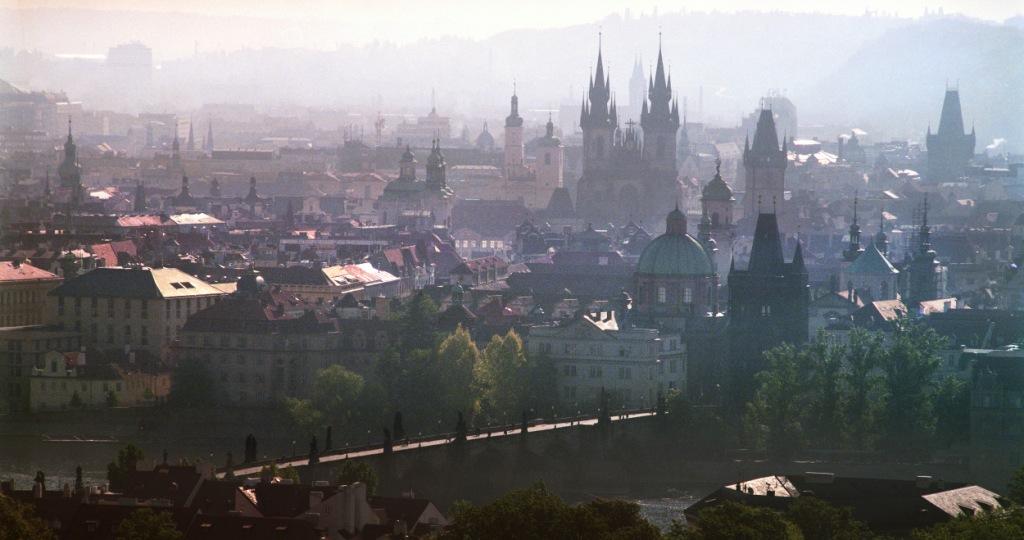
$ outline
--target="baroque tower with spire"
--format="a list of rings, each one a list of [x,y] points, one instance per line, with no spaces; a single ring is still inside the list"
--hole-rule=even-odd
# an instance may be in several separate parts
[[[581,105],[580,124],[583,135],[583,174],[577,186],[577,213],[584,220],[599,223],[622,223],[655,219],[668,213],[678,201],[676,157],[676,136],[679,126],[678,107],[672,96],[671,82],[666,72],[659,45],[658,61],[655,75],[649,79],[646,95],[641,104],[639,123],[631,117],[623,130],[619,125],[617,106],[600,46],[596,66],[590,81],[587,95]]]

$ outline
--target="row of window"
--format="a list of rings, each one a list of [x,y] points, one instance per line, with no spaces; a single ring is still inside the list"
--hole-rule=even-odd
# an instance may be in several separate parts
[[[0,306],[15,305],[29,303],[36,303],[42,301],[42,295],[40,291],[32,290],[27,291],[12,291],[0,292]]]
[[[505,242],[502,240],[483,240],[479,241],[473,240],[456,240],[455,243],[457,248],[477,248],[477,247],[485,249],[505,249]]]

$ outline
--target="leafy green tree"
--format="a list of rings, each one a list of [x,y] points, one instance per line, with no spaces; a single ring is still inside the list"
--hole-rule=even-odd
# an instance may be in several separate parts
[[[945,341],[933,330],[914,323],[897,326],[891,346],[883,357],[880,367],[885,375],[883,385],[885,393],[885,404],[883,410],[883,448],[900,453],[917,453],[925,448],[934,432],[935,416],[932,399],[933,376],[939,365],[938,351]]]
[[[876,404],[880,391],[880,378],[876,373],[876,368],[880,365],[883,352],[879,335],[874,333],[869,333],[862,329],[856,329],[849,335],[845,357],[846,367],[842,375],[842,386],[845,396],[843,407],[844,420],[841,424],[847,427],[846,442],[853,448],[863,450],[871,448],[874,429],[874,424],[878,408]]]
[[[436,360],[441,386],[437,389],[441,394],[444,412],[450,414],[456,410],[469,414],[475,412],[478,402],[478,394],[474,382],[474,373],[480,360],[480,352],[467,330],[460,325],[454,332],[441,341],[437,349]]]
[[[1007,485],[1006,495],[1009,500],[1018,505],[1024,505],[1024,466],[1015,471]]]
[[[283,402],[284,407],[293,423],[297,425],[303,433],[314,433],[318,431],[326,425],[324,414],[314,406],[312,400],[295,398],[286,398]]]
[[[421,290],[403,306],[399,316],[399,322],[401,330],[401,349],[404,354],[415,349],[425,349],[430,350],[434,349],[437,335],[436,328],[436,321],[438,310],[436,305],[424,291]]]
[[[962,516],[947,522],[929,528],[916,530],[911,533],[912,540],[1016,540],[1024,537],[1024,512],[1018,507],[1014,507],[1006,511],[999,511],[973,516]]]
[[[275,478],[279,478],[291,480],[296,483],[299,482],[299,476],[297,470],[290,466],[281,468],[275,463],[271,463],[271,464],[263,466],[260,471],[260,478],[265,481],[269,481]]]
[[[834,447],[841,443],[841,437],[843,397],[841,375],[844,369],[844,348],[831,343],[822,330],[806,347],[811,370],[808,401],[810,406],[808,428],[811,441],[816,444],[827,447]]]
[[[134,511],[118,524],[115,529],[115,540],[180,540],[185,536],[177,530],[171,512],[155,511],[150,508],[142,508]]]
[[[136,470],[138,462],[142,460],[144,456],[142,450],[131,444],[129,444],[119,450],[116,460],[108,464],[108,471],[107,478],[112,490],[118,490],[123,489],[127,481],[128,474]]]
[[[796,499],[787,509],[783,517],[797,526],[805,539],[820,540],[858,540],[870,537],[870,532],[866,526],[853,518],[852,511],[848,508],[837,508],[815,497],[806,495]]]
[[[788,458],[803,445],[805,435],[803,427],[806,421],[809,401],[808,390],[813,382],[810,378],[809,359],[807,349],[798,349],[787,343],[765,352],[768,368],[757,375],[758,388],[752,401],[748,406],[748,423],[763,440],[766,448],[774,457]]]
[[[284,403],[289,415],[295,423],[308,433],[318,433],[328,424],[341,427],[347,427],[355,414],[365,383],[362,377],[338,365],[333,365],[317,371],[312,386],[311,399],[287,398]]]
[[[26,539],[55,540],[57,535],[40,519],[35,516],[32,508],[0,493],[0,540],[22,540]]]
[[[483,352],[482,360],[478,365],[476,372],[476,380],[482,394],[482,407],[487,414],[496,419],[517,418],[526,407],[529,377],[529,368],[522,341],[513,329],[504,336],[494,335]]]
[[[339,471],[337,481],[344,486],[356,482],[361,482],[366,485],[368,494],[375,494],[379,482],[379,478],[375,469],[369,463],[346,460],[343,463]]]
[[[936,417],[936,427],[935,438],[938,445],[947,448],[956,443],[968,440],[970,429],[970,387],[967,381],[951,376],[945,379],[937,388],[934,395],[934,405]]]
[[[173,372],[171,388],[168,400],[170,404],[177,407],[199,408],[209,407],[217,404],[220,391],[220,387],[215,381],[213,374],[206,362],[194,358],[181,360]]]
[[[682,534],[682,536],[668,536],[672,540],[797,540],[803,538],[796,524],[786,521],[779,513],[769,509],[754,507],[728,501],[705,509],[699,512],[697,522],[684,530],[672,529],[672,534]]]
[[[574,507],[567,504],[539,483],[529,488],[508,493],[489,504],[478,507],[462,502],[453,505],[451,525],[439,534],[439,538],[464,540],[475,539],[511,540],[523,538],[541,538],[555,540],[570,540],[581,539],[606,540],[619,539],[656,540],[661,536],[655,527],[643,519],[636,504],[623,501],[596,501]]]

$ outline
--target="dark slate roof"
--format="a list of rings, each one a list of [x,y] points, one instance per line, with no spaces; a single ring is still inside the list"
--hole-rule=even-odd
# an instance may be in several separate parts
[[[900,273],[893,266],[889,260],[880,252],[874,242],[869,242],[868,246],[854,261],[845,271],[850,274],[885,275],[895,274]]]
[[[312,268],[304,266],[293,266],[289,267],[262,267],[257,270],[267,283],[287,285],[317,285],[326,286],[331,285],[331,282],[319,268]]]
[[[142,299],[157,299],[193,296],[218,295],[222,293],[205,282],[176,269],[170,268],[149,269],[145,268],[98,268],[64,282],[49,293],[53,296],[86,297],[108,297]]]
[[[733,191],[724,180],[718,172],[705,186],[702,191],[702,198],[705,200],[725,200],[723,201],[733,200]]]
[[[546,208],[544,212],[545,217],[549,219],[574,219],[576,215],[570,193],[567,188],[561,187],[554,190]]]
[[[776,275],[783,273],[784,265],[782,246],[780,238],[777,218],[775,214],[760,213],[758,217],[755,230],[748,271],[752,273]]]
[[[466,199],[458,201],[452,211],[452,217],[453,229],[468,229],[488,238],[502,237],[515,231],[519,225],[531,217],[530,212],[520,200],[513,201]]]
[[[772,111],[769,109],[762,109],[757,123],[753,143],[751,147],[751,152],[755,154],[764,155],[772,155],[780,151],[777,132]]]

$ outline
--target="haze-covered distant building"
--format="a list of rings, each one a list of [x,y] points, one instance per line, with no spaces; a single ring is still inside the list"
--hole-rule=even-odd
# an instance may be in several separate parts
[[[673,100],[671,78],[667,75],[660,49],[655,74],[648,82],[648,97],[641,105],[640,131],[636,129],[636,123],[630,119],[625,130],[619,128],[617,105],[612,95],[610,78],[605,71],[600,50],[594,75],[590,82],[588,95],[581,108],[580,123],[583,133],[583,173],[578,184],[577,213],[585,220],[597,223],[624,223],[666,214],[678,201],[678,191],[676,158],[677,134],[680,124],[678,103]]]
[[[930,125],[926,136],[927,154],[927,180],[931,182],[946,182],[953,181],[963,176],[968,163],[973,156],[976,140],[974,128],[970,133],[965,133],[959,93],[957,89],[946,89],[938,129],[933,135]]]

